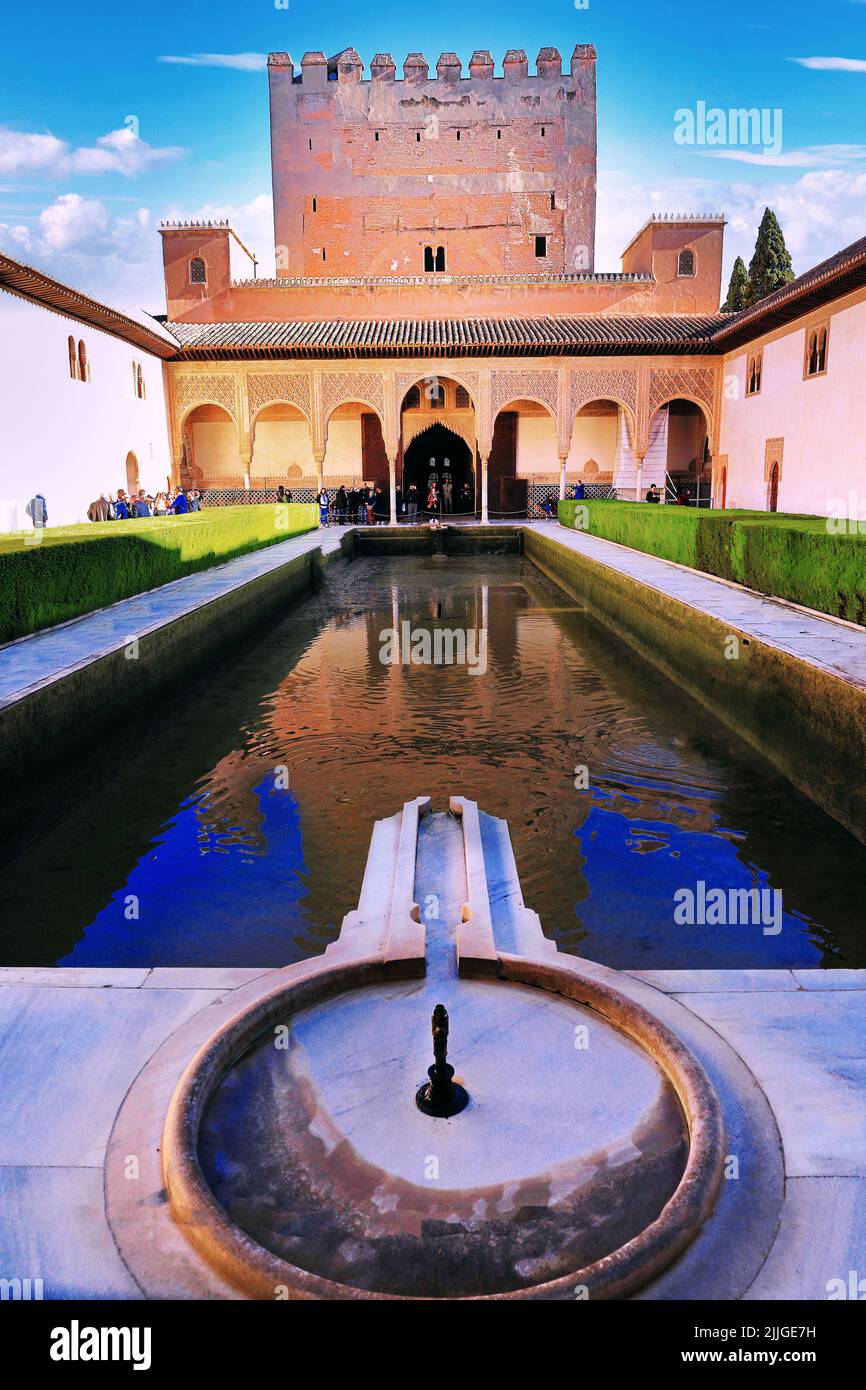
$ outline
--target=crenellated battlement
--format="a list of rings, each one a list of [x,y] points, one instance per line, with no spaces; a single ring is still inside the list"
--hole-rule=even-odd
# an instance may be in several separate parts
[[[441,53],[431,76],[431,67],[423,52],[410,52],[403,61],[402,78],[397,77],[397,66],[390,53],[377,53],[370,62],[369,76],[364,76],[364,65],[356,48],[348,48],[329,58],[321,51],[309,51],[304,54],[297,69],[289,52],[272,52],[268,58],[268,69],[289,70],[292,82],[314,90],[323,90],[331,83],[389,82],[454,84],[458,82],[527,80],[534,82],[556,80],[566,76],[575,77],[583,67],[596,61],[596,50],[593,44],[576,44],[571,56],[569,73],[563,73],[562,56],[556,47],[543,47],[536,56],[534,73],[529,73],[529,62],[525,49],[508,49],[504,56],[500,73],[496,74],[494,58],[489,50],[474,50],[464,75],[461,59],[452,50]]]

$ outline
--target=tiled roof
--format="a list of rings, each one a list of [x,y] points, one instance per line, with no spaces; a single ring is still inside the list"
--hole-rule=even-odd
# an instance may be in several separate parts
[[[726,321],[726,316],[611,316],[590,315],[495,319],[461,318],[357,321],[172,323],[172,330],[182,345],[180,356],[185,360],[239,357],[295,357],[299,358],[368,357],[406,357],[432,353],[443,356],[473,356],[622,355],[662,353],[687,354],[712,352],[712,333]]]
[[[168,327],[148,315],[120,311],[55,280],[38,269],[20,262],[0,252],[0,289],[42,305],[74,320],[94,326],[162,358],[172,358],[177,352],[177,341]]]
[[[866,284],[866,236],[832,256],[748,309],[729,317],[713,334],[712,342],[717,351],[727,352],[838,298]]]

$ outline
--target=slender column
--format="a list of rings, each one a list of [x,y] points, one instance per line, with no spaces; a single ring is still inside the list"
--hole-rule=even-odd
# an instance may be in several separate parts
[[[388,453],[389,473],[389,492],[390,522],[391,526],[398,526],[398,521],[396,499],[396,451]]]
[[[570,451],[573,422],[571,406],[571,393],[572,377],[570,368],[564,365],[560,365],[557,376],[557,411],[556,422],[557,443],[560,466],[559,495],[560,500],[565,499],[567,483],[567,459]]]
[[[314,449],[314,457],[316,465],[317,479],[317,487],[320,492],[324,486],[324,463],[325,449]]]
[[[172,475],[170,481],[171,485],[176,487],[180,486],[181,480],[181,473],[183,453],[183,446],[182,442],[174,442],[172,446]]]
[[[636,453],[636,469],[635,500],[639,502],[642,500],[643,486],[642,479],[644,459],[645,455],[641,453]]]
[[[251,486],[251,470],[252,450],[248,448],[240,450],[240,462],[243,475],[243,485],[245,490],[249,491]]]
[[[481,453],[481,525],[489,525],[488,502],[488,472],[489,454]]]

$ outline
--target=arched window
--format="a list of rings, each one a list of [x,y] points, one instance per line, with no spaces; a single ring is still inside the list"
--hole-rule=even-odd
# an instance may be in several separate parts
[[[82,339],[78,344],[78,376],[80,381],[85,382],[89,381],[89,371],[86,348]]]
[[[458,409],[466,409],[470,407],[471,401],[469,393],[465,387],[457,384],[455,396],[455,404]]]
[[[78,378],[77,364],[77,355],[74,337],[70,335],[68,338],[68,351],[70,376],[74,380]]]
[[[429,383],[427,391],[430,407],[432,409],[444,408],[446,402],[444,386],[438,381],[434,380]]]
[[[806,335],[806,343],[804,365],[804,377],[811,377],[823,375],[827,371],[829,326],[825,324],[808,331]]]
[[[435,269],[435,265],[433,248],[430,246],[425,246],[424,251],[424,272],[433,272]]]
[[[762,381],[762,353],[758,353],[749,358],[747,371],[746,392],[747,396],[752,396],[760,393]]]
[[[416,385],[409,389],[406,395],[404,403],[404,409],[417,409],[420,405],[420,388]]]
[[[695,253],[689,249],[684,249],[679,252],[677,267],[677,275],[680,277],[694,277],[696,272],[696,260]]]
[[[202,257],[194,257],[190,260],[189,267],[189,273],[190,283],[195,284],[207,284],[206,264]]]
[[[445,249],[442,245],[436,248],[435,265],[435,270],[438,272],[444,272],[446,268],[445,255]]]

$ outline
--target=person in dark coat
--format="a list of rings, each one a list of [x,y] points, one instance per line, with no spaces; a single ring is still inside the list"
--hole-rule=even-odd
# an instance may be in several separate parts
[[[376,524],[385,524],[389,520],[390,514],[390,509],[389,498],[381,484],[376,487],[374,499],[374,513]]]

